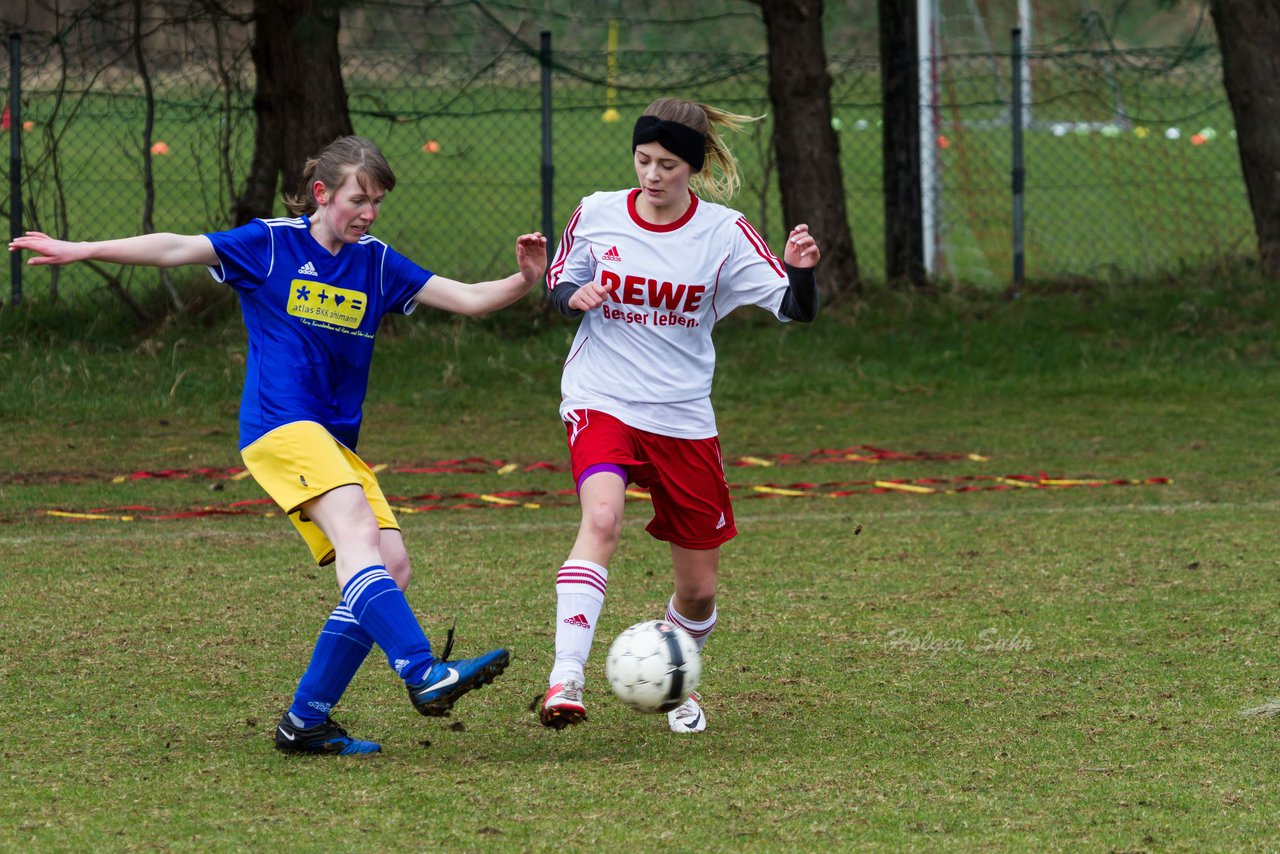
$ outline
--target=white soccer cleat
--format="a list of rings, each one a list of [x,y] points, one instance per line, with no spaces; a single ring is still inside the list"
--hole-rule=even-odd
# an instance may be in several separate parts
[[[582,682],[570,679],[552,686],[543,698],[539,711],[540,722],[545,726],[560,730],[585,720],[587,716],[582,700],[584,687]]]
[[[706,718],[698,702],[701,698],[699,694],[695,692],[679,706],[668,713],[668,720],[671,731],[678,733],[692,733],[701,732],[706,729]]]

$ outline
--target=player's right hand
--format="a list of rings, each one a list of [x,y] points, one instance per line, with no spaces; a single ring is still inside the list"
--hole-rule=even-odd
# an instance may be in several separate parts
[[[581,287],[571,296],[568,302],[568,307],[574,310],[591,311],[603,304],[609,297],[614,288],[605,286],[596,281],[592,281]]]
[[[28,231],[27,233],[10,241],[9,252],[27,250],[37,254],[27,260],[27,265],[64,264],[79,260],[80,256],[75,252],[77,244],[52,238],[42,232]]]

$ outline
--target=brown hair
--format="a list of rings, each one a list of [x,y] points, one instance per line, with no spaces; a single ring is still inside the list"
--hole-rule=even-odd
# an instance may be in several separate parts
[[[314,213],[318,207],[313,188],[315,181],[320,181],[331,190],[338,188],[350,173],[354,172],[361,187],[367,189],[371,183],[388,192],[394,188],[396,181],[395,175],[382,153],[374,143],[362,137],[351,135],[337,138],[318,155],[307,160],[303,171],[301,193],[284,195],[284,202],[288,211],[295,216]]]
[[[679,123],[706,136],[705,167],[691,177],[690,183],[703,194],[724,201],[735,195],[741,184],[737,160],[724,141],[721,130],[739,131],[747,124],[764,118],[736,114],[705,104],[684,99],[662,98],[653,102],[645,109],[643,114]]]

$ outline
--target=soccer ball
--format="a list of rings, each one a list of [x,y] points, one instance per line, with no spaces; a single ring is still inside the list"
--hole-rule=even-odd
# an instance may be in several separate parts
[[[610,647],[606,661],[606,674],[612,690],[624,704],[638,711],[648,713],[667,712],[673,710],[686,700],[699,684],[701,673],[701,658],[695,642],[686,631],[669,622],[654,620],[633,625],[619,634]]]

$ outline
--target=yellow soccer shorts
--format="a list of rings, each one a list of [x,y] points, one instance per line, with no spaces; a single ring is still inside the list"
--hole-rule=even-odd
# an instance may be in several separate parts
[[[298,421],[276,428],[242,450],[242,459],[253,478],[285,512],[301,535],[319,565],[331,564],[335,558],[334,547],[324,532],[306,516],[302,508],[305,503],[341,486],[356,484],[361,486],[381,529],[399,530],[399,526],[373,472],[355,453],[340,443],[322,426],[316,422]]]

